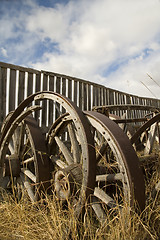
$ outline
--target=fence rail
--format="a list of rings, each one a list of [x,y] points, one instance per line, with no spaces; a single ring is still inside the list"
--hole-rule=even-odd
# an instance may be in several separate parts
[[[152,98],[141,97],[122,92],[94,83],[80,79],[65,75],[52,72],[40,71],[33,69],[10,64],[2,62],[0,62],[0,103],[0,125],[4,118],[9,112],[14,110],[26,97],[36,92],[45,90],[49,91],[53,91],[64,95],[72,100],[79,107],[83,110],[91,110],[95,106],[109,105],[126,104],[134,104],[150,106],[154,106],[160,109],[160,100]],[[55,105],[56,104],[47,100],[43,102],[42,107],[46,109],[45,113],[41,116],[41,120],[39,115],[36,116],[37,120],[39,117],[40,124],[45,127],[50,126],[58,115],[58,111],[62,111],[61,106]],[[130,117],[143,117],[146,111],[142,110],[133,110]],[[121,116],[125,110],[116,110],[111,113],[117,114]]]

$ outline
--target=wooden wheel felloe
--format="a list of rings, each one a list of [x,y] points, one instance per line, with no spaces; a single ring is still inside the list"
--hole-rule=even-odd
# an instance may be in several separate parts
[[[0,163],[1,169],[0,174],[0,186],[4,188],[8,191],[13,193],[18,190],[18,197],[21,197],[23,190],[26,190],[32,202],[34,202],[39,199],[41,191],[47,189],[49,185],[49,160],[46,154],[45,140],[35,120],[30,115],[22,121],[15,120],[9,129],[1,145],[0,150]]]
[[[117,206],[123,205],[123,201],[127,202],[132,207],[135,199],[141,210],[143,210],[145,205],[145,199],[144,182],[143,175],[140,168],[138,158],[128,138],[119,127],[115,123],[105,116],[99,113],[95,112],[85,112],[86,115],[92,127],[92,131],[94,135],[95,139],[95,145],[97,154],[96,175],[96,184],[92,200],[92,206],[97,216],[100,221],[105,221],[105,213],[104,208],[114,209]]]

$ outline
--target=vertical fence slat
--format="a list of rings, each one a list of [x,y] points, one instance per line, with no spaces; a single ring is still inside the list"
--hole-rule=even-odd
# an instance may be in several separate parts
[[[48,119],[47,112],[48,112],[47,109],[47,100],[43,100],[42,103],[42,126],[46,127],[44,126],[48,125],[46,124],[47,122],[47,117]],[[44,73],[43,74],[43,91],[47,91],[48,89],[47,90],[48,79],[48,75]]]
[[[24,95],[25,81],[25,72],[19,71],[19,81],[18,96],[18,106],[24,99]]]
[[[77,106],[77,92],[78,94],[77,87],[78,89],[78,84],[76,80],[74,80],[73,85],[74,89],[74,93],[73,100]]]
[[[55,88],[56,93],[60,93],[61,83],[61,79],[58,75],[56,78],[56,90]],[[59,117],[60,113],[60,104],[59,103],[55,103],[55,119]]]
[[[83,82],[79,82],[79,99],[78,104],[79,108],[83,110],[84,99],[83,95],[83,91],[82,86],[83,88],[82,83]]]
[[[36,73],[35,80],[35,92],[39,92],[41,89],[41,73],[39,72],[40,73]],[[40,112],[38,111],[35,112],[35,117],[38,122],[39,122],[40,118],[39,120],[40,116]],[[36,104],[39,105],[40,103],[40,101],[36,101]]]
[[[28,73],[28,85],[27,92],[27,96],[31,96],[29,95],[33,94],[33,73]]]
[[[9,112],[15,109],[15,98],[16,88],[15,90],[16,84],[16,71],[11,69],[10,71],[10,75],[9,88]]]
[[[6,90],[7,74],[7,68],[0,67],[0,127],[2,122],[3,122],[4,118],[6,115]]]
[[[72,80],[68,79],[68,97],[71,101],[72,99]]]
[[[49,101],[49,108],[48,119],[49,117],[48,122],[49,126],[51,126],[54,120],[53,114],[54,115],[55,114],[54,111],[54,102],[50,100]],[[53,91],[54,93],[55,89],[55,76],[51,75],[53,76],[49,76],[49,91]]]
[[[83,83],[83,87],[82,91],[83,95],[83,109],[81,110],[87,110],[88,106],[88,102],[87,91],[87,84]]]

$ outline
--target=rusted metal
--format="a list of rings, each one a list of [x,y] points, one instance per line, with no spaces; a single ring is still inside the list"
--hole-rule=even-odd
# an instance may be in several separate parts
[[[160,121],[160,114],[158,114],[156,115],[141,126],[131,138],[130,140],[132,144],[134,144],[142,133],[153,124]]]
[[[160,110],[160,108],[159,107],[151,106],[142,105],[132,104],[116,104],[114,105],[98,106],[93,107],[93,110],[96,111],[101,110],[106,111],[104,110],[108,111],[107,110],[111,111],[118,110],[142,110],[155,112],[159,112]]]
[[[129,140],[122,130],[111,120],[105,116],[99,113],[95,112],[85,112],[85,113],[89,120],[91,124],[97,131],[101,133],[102,137],[105,138],[106,141],[110,147],[113,152],[114,152],[116,148],[118,153],[117,157],[117,161],[120,167],[120,172],[124,174],[124,175],[127,180],[127,192],[130,196],[130,202],[132,206],[134,198],[137,202],[141,210],[143,210],[145,205],[145,188],[143,174],[141,170],[138,158]],[[121,168],[122,166],[123,170]]]

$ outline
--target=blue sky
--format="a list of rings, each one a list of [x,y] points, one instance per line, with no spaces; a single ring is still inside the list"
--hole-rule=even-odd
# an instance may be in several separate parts
[[[0,0],[0,61],[29,67],[41,70],[57,72],[81,78],[101,84],[111,88],[142,96],[159,97],[160,87],[157,85],[160,84],[160,0],[59,0]],[[149,74],[156,81],[154,81],[146,74]],[[145,84],[150,90],[145,88]]]

